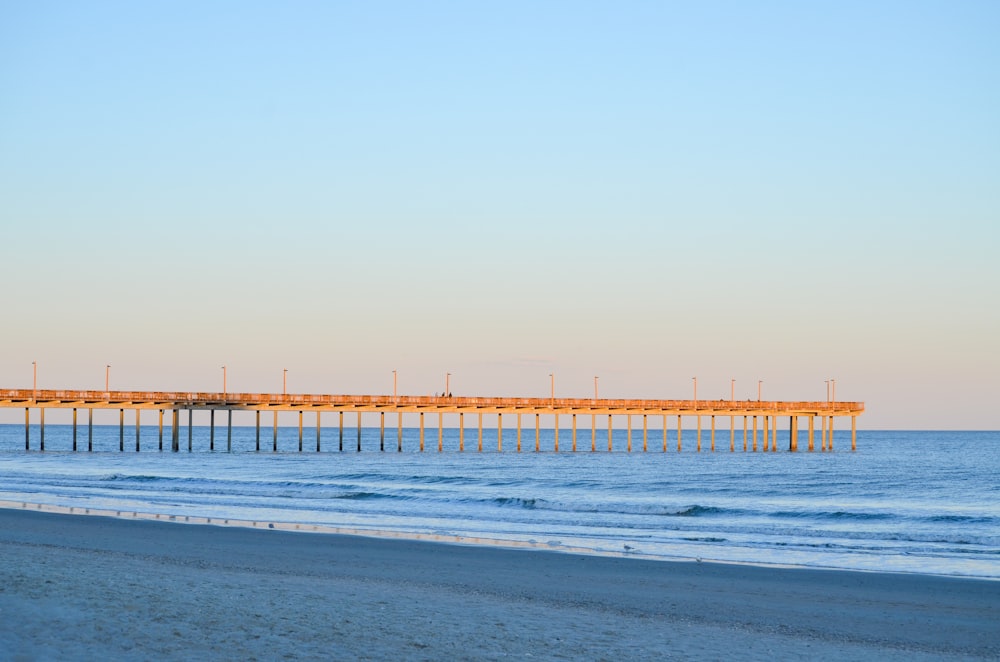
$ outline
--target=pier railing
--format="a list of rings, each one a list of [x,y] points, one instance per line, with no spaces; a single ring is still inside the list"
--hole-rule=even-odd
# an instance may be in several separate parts
[[[640,412],[701,412],[708,414],[715,412],[816,412],[828,415],[851,415],[863,412],[864,404],[859,402],[719,400],[629,399],[587,398],[547,398],[357,395],[242,393],[163,391],[119,391],[24,389],[0,389],[0,407],[31,406],[69,407],[74,406],[118,406],[158,408],[247,408],[251,409],[294,408],[406,410],[509,410],[575,412],[605,411]]]

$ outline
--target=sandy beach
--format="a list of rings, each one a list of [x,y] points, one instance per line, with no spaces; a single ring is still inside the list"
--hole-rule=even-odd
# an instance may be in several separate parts
[[[996,659],[1000,654],[1000,582],[917,575],[867,573],[617,558],[350,536],[184,524],[0,509],[0,657],[6,660],[93,659],[497,659],[511,657],[550,659]]]

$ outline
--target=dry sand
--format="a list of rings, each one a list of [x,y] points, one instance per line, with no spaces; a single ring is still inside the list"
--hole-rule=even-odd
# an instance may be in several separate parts
[[[0,509],[0,660],[134,659],[139,660],[199,659],[255,660],[292,659],[684,659],[1000,659],[1000,582],[940,577],[627,559],[337,535],[197,525]]]

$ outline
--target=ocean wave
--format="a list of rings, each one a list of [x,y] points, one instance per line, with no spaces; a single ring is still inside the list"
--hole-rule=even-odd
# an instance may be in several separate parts
[[[778,511],[771,513],[771,516],[781,518],[828,520],[848,520],[871,521],[898,519],[898,515],[883,513],[874,513],[854,512],[838,510],[839,511]]]
[[[975,524],[982,524],[993,523],[997,521],[997,517],[979,516],[951,515],[936,515],[923,518],[925,521],[937,523],[952,523]]]
[[[116,473],[99,476],[96,480],[103,482],[121,481],[144,482],[163,481],[171,479],[163,476],[145,475],[132,475]]]
[[[376,492],[362,492],[350,492],[331,496],[328,498],[346,500],[363,500],[384,499],[401,498],[394,495]]]
[[[508,497],[498,497],[488,500],[493,504],[503,507],[511,507],[529,510],[547,510],[561,512],[569,512],[599,514],[617,514],[674,517],[695,517],[735,511],[709,506],[693,505],[681,507],[652,504],[640,504],[612,503],[600,504],[583,502],[579,503],[571,503],[554,501],[538,498]]]
[[[714,537],[708,536],[710,537],[682,537],[681,539],[686,541],[697,542],[706,542],[717,543],[726,542],[726,538]]]

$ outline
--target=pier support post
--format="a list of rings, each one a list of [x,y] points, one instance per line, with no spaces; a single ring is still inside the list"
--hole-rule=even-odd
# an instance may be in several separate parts
[[[763,442],[762,451],[767,452],[768,451],[769,437],[769,416],[766,415],[762,417],[763,419]]]
[[[596,452],[596,414],[591,414],[592,422],[592,439],[591,452]]]
[[[357,452],[361,452],[362,448],[362,412],[358,410],[357,431]]]
[[[815,416],[810,414],[808,418],[808,452],[814,452],[814,446]]]
[[[834,417],[830,415],[828,430],[829,428],[829,433],[828,450],[832,452],[834,449]]]
[[[557,453],[559,452],[559,414],[554,412],[554,452]]]
[[[214,409],[210,409],[210,451],[214,451],[214,417],[215,411]]]
[[[627,416],[627,452],[631,453],[632,447],[631,441],[632,439],[632,416],[630,412]]]
[[[228,409],[227,412],[228,415],[227,420],[227,452],[231,452],[232,438],[232,409]]]
[[[535,415],[535,452],[540,452],[540,416],[537,412]]]
[[[663,452],[666,453],[668,449],[668,435],[667,428],[668,424],[667,419],[667,414],[663,413]]]
[[[607,433],[608,441],[608,451],[609,453],[613,452],[613,418],[611,414],[609,414],[608,417]]]
[[[159,408],[158,413],[158,429],[159,449],[162,453],[163,447],[163,418],[164,410]]]
[[[175,408],[172,410],[171,427],[171,452],[179,452],[179,424],[180,419],[179,410]]]
[[[776,442],[777,438],[777,415],[772,416],[771,446],[771,452],[777,452],[777,446]]]
[[[402,413],[400,410],[397,414],[397,452],[402,452]]]
[[[730,451],[735,453],[735,430],[734,417],[731,413],[730,418],[730,430],[731,434],[730,445]]]
[[[316,416],[316,451],[317,453],[321,452],[321,411],[317,409]]]
[[[753,436],[752,451],[757,453],[758,449],[758,418],[755,414],[752,418],[753,418]]]
[[[188,409],[188,453],[192,452],[193,440],[193,424],[192,420],[193,416],[193,409]]]
[[[74,407],[72,411],[72,449],[74,452],[77,451],[77,408]]]
[[[141,410],[137,408],[135,411],[135,448],[136,452],[140,452],[140,418]]]
[[[340,410],[339,415],[339,452],[343,452],[344,428],[344,412]]]
[[[483,440],[483,416],[482,412],[478,412],[478,452],[482,452]]]
[[[122,407],[120,410],[120,441],[119,448],[120,452],[124,452],[124,410]]]
[[[273,415],[273,433],[272,448],[272,452],[277,452],[278,448],[278,410],[274,410]]]
[[[502,452],[503,431],[502,420],[503,413],[498,411],[497,430],[497,448],[498,452]]]
[[[747,452],[747,416],[743,415],[743,452]]]
[[[701,452],[701,433],[702,431],[701,418],[700,414],[696,416],[697,422],[697,447],[696,452]]]
[[[30,450],[30,410],[27,406],[25,409],[25,449],[26,451]]]
[[[255,448],[256,452],[260,452],[260,422],[261,414],[260,410],[255,410],[256,434],[256,443]]]
[[[385,427],[384,422],[385,412],[381,410],[380,415],[380,451],[384,451],[384,429]]]
[[[424,416],[424,412],[419,412],[419,448],[420,452],[424,452],[424,437],[425,439],[424,431],[425,427]]]
[[[648,426],[647,415],[643,414],[642,418],[643,424],[643,451],[644,453],[648,451],[648,445],[647,441],[648,433]]]
[[[298,413],[298,452],[302,453],[303,449],[303,413],[304,413],[301,409]]]
[[[789,444],[789,452],[797,452],[797,427],[798,417],[793,415],[790,419]]]
[[[443,452],[443,412],[439,411],[438,414],[439,421],[438,432],[438,453]]]
[[[682,419],[681,415],[677,415],[677,451],[678,453],[682,452]]]
[[[820,416],[821,422],[821,452],[825,452],[827,449],[827,431],[826,433],[827,416],[825,415]]]
[[[464,453],[464,412],[459,412],[459,451]]]
[[[575,413],[571,415],[572,425],[572,452],[576,452],[577,448],[577,426],[576,415]]]
[[[714,453],[715,451],[715,414],[710,417],[711,421],[710,448],[710,451]]]
[[[517,452],[520,453],[521,451],[521,437],[522,419],[522,415],[519,411],[517,414]]]
[[[45,451],[45,409],[40,407],[40,451]]]
[[[856,415],[852,415],[851,418],[852,447],[851,448],[852,452],[856,451],[856,419],[857,419]]]

